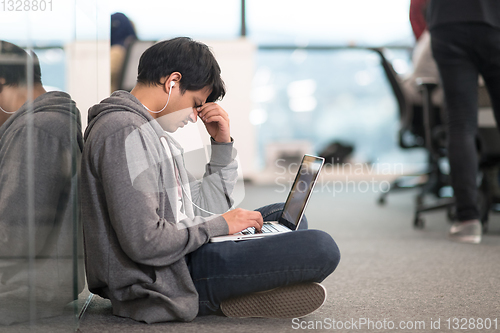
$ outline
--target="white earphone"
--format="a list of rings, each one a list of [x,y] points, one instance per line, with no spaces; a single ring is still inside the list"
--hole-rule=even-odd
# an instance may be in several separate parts
[[[4,109],[0,107],[0,110],[7,114],[13,114],[17,111],[12,111],[12,112],[4,110]]]
[[[165,105],[161,110],[157,111],[153,111],[148,108],[143,104],[143,105],[149,112],[154,113],[159,113],[163,111],[167,106],[169,102],[170,97],[173,86],[174,88],[175,82],[176,81],[171,81],[169,85],[170,85],[169,94],[168,92],[168,97],[167,101]]]
[[[182,190],[185,194],[188,199],[191,203],[191,204],[200,210],[204,212],[208,213],[212,215],[218,215],[218,214],[211,212],[200,207],[194,203],[184,188],[184,185],[183,187],[182,182],[180,182],[180,185]]]
[[[186,197],[191,203],[193,206],[204,212],[208,213],[212,215],[219,215],[216,213],[214,213],[204,209],[200,207],[194,203],[190,196],[185,189],[179,175],[178,174],[177,179],[178,181],[180,186]],[[168,144],[166,139],[163,135],[160,139],[164,148],[167,150],[169,150]],[[172,162],[176,164],[176,161],[173,159],[172,158]],[[179,168],[177,165],[173,167]],[[171,86],[173,86],[172,83]]]

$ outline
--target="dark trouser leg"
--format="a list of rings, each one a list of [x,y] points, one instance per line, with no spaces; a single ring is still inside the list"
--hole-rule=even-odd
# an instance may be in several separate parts
[[[483,26],[479,28],[478,34],[483,37],[481,40],[484,45],[480,48],[485,50],[484,54],[482,54],[481,61],[479,67],[480,72],[483,77],[487,87],[495,116],[497,127],[500,125],[500,29],[487,26]]]
[[[199,315],[216,314],[222,300],[259,291],[269,290],[278,287],[306,282],[320,282],[335,270],[340,259],[339,249],[329,234],[317,230],[301,230],[293,232],[249,241],[234,242],[208,243],[186,257],[194,283],[199,294]],[[258,210],[270,220],[275,220],[274,214],[280,214],[276,211],[276,206],[272,205]]]
[[[451,179],[456,202],[458,220],[462,221],[480,218],[477,206],[477,183],[476,183],[478,163],[476,144],[477,118],[477,92],[478,70],[475,64],[476,60],[471,46],[472,36],[467,27],[463,25],[448,25],[437,28],[431,32],[432,38],[432,50],[438,66],[444,91],[447,108],[448,152],[451,174]]]

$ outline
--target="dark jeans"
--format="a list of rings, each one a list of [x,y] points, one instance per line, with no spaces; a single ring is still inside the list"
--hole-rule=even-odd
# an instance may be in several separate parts
[[[206,244],[186,257],[192,278],[199,294],[199,315],[217,314],[220,304],[223,300],[250,293],[268,290],[278,287],[306,282],[320,282],[333,272],[339,263],[340,257],[339,249],[331,236],[324,232],[316,230],[307,230],[307,221],[304,216],[298,231],[254,240],[236,242],[230,241]],[[283,208],[283,204],[274,204],[259,209],[265,221],[277,220]]]
[[[451,180],[456,201],[457,217],[459,221],[478,219],[479,215],[477,204],[477,184],[478,160],[476,145],[476,139],[478,111],[478,74],[482,74],[490,96],[497,123],[500,124],[500,30],[485,24],[477,23],[457,23],[439,26],[431,31],[433,55],[437,63],[441,78],[444,91],[447,110],[448,152],[451,174]]]

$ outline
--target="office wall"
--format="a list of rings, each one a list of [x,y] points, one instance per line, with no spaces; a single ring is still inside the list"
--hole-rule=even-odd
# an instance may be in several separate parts
[[[82,130],[85,130],[87,125],[88,109],[103,99],[109,96],[110,92],[110,44],[109,39],[92,41],[74,41],[66,44],[64,48],[67,56],[67,90],[76,102],[81,114],[82,120]]]
[[[241,176],[246,179],[253,179],[257,174],[256,159],[256,146],[255,127],[249,122],[249,116],[252,109],[251,92],[255,66],[255,58],[256,48],[254,44],[245,39],[238,39],[225,41],[214,41],[208,40],[202,41],[212,49],[221,68],[221,75],[226,85],[226,97],[219,103],[230,116],[231,135],[234,139],[239,159]],[[174,136],[188,152],[203,146],[210,146],[210,139],[202,122],[197,122],[196,130],[191,125],[177,131]],[[202,168],[193,168],[192,172],[199,176],[204,172]]]
[[[256,48],[254,44],[246,39],[238,39],[229,41],[205,41],[205,43],[211,47],[221,67],[222,77],[226,84],[227,93],[220,105],[229,113],[231,124],[231,134],[235,141],[235,147],[238,149],[244,178],[254,178],[256,170],[255,161],[256,149],[255,130],[254,126],[250,124],[249,117],[252,107],[251,96],[252,84],[255,68],[255,56]]]

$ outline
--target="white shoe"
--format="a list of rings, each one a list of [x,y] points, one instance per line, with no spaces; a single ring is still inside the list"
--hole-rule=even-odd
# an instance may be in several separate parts
[[[482,232],[482,226],[480,220],[470,220],[468,221],[458,222],[454,223],[450,229],[449,238],[454,241],[466,243],[474,243],[476,244],[481,242]]]
[[[326,299],[326,290],[320,283],[307,283],[277,288],[267,291],[254,293],[223,301],[221,304],[221,311],[228,317],[235,317],[240,318],[253,317],[276,318],[298,318],[303,317],[313,312],[322,306]]]

